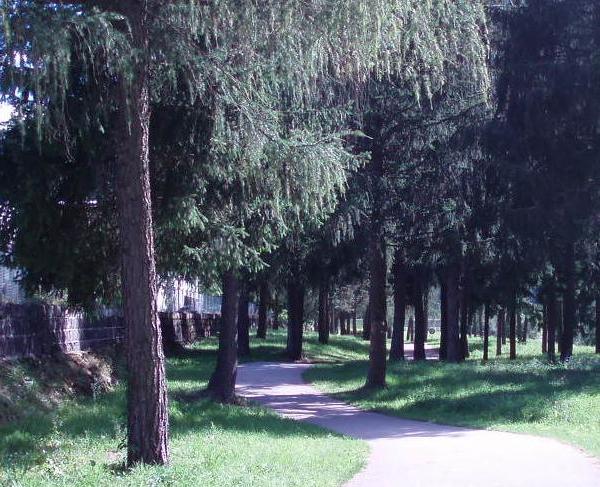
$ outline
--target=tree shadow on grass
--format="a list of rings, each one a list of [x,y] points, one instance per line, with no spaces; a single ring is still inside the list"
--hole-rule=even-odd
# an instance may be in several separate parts
[[[111,445],[107,449],[115,449],[125,439],[126,409],[126,399],[124,386],[100,396],[95,400],[86,398],[66,402],[54,411],[39,412],[0,428],[0,470],[27,469],[35,465],[43,464],[55,448],[54,444],[57,437],[70,443],[82,437],[92,441],[96,440]],[[206,399],[190,402],[181,400],[186,392],[202,389],[214,367],[215,352],[211,350],[192,350],[167,360],[167,377],[169,385],[171,438],[181,438],[191,434],[207,434],[214,428],[232,431],[266,434],[273,437],[305,436],[322,437],[329,435],[327,431],[281,418],[258,407],[223,406]]]
[[[323,380],[336,383],[348,389],[332,395],[346,401],[356,401],[383,413],[414,419],[461,425],[469,424],[484,428],[506,423],[535,423],[547,420],[553,411],[557,400],[567,400],[582,393],[600,394],[600,361],[566,367],[525,361],[488,367],[472,363],[458,365],[434,363],[413,364],[409,363],[394,365],[389,370],[390,386],[374,392],[355,385],[362,382],[367,366],[364,361],[335,366],[323,366],[308,373],[308,379],[316,381]]]

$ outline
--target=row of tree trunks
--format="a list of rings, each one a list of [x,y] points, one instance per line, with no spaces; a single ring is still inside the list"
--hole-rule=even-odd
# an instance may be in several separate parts
[[[223,293],[221,309],[221,324],[219,334],[219,344],[216,367],[209,381],[207,392],[215,399],[224,403],[235,403],[235,387],[237,372],[237,319],[239,304],[240,283],[234,271],[228,271],[223,274],[222,285]]]
[[[262,280],[259,287],[259,299],[258,320],[256,337],[260,339],[266,339],[267,333],[267,318],[269,302],[270,295],[269,294],[269,286],[267,280]]]
[[[286,352],[289,359],[294,361],[302,359],[303,332],[304,324],[304,305],[305,289],[304,285],[298,282],[297,277],[294,276],[288,283],[288,323],[287,346]]]
[[[406,314],[406,279],[404,262],[403,261],[401,251],[397,250],[394,256],[393,269],[394,301],[394,309],[392,338],[389,358],[392,361],[404,360],[404,333]]]

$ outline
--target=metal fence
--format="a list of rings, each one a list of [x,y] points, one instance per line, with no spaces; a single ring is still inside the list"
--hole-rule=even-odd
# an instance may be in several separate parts
[[[18,281],[18,271],[2,266],[0,266],[0,303],[14,303],[19,304],[25,301],[25,294]]]

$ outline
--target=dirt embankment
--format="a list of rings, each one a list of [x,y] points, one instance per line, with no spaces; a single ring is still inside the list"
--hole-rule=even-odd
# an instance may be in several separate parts
[[[112,348],[97,352],[83,352],[75,354],[59,354],[47,357],[6,361],[0,361],[0,425],[17,420],[31,412],[43,410],[48,411],[53,409],[64,400],[80,395],[93,396],[110,390],[117,384],[119,372],[121,368],[119,357],[123,355],[117,350]]]

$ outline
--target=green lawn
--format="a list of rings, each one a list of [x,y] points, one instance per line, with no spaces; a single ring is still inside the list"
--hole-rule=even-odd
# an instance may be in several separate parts
[[[441,364],[437,362],[392,364],[388,369],[388,387],[380,391],[362,390],[367,370],[367,347],[357,339],[358,345],[347,344],[354,338],[334,337],[331,348],[339,348],[341,354],[356,346],[365,347],[361,358],[339,363],[320,364],[307,371],[305,377],[320,389],[361,407],[403,417],[447,424],[469,426],[550,436],[578,446],[600,458],[600,357],[594,355],[591,347],[576,346],[574,359],[567,365],[549,365],[540,352],[540,342],[534,341],[518,346],[519,359],[511,362],[505,358],[495,359],[495,342],[491,348],[492,358],[486,365],[481,363],[482,345],[480,340],[472,340],[472,358],[460,365]]]
[[[138,467],[129,472],[122,469],[125,452],[122,448],[125,398],[122,386],[95,399],[70,400],[52,409],[29,407],[22,418],[0,428],[0,485],[38,486],[42,485],[89,486],[253,486],[337,486],[353,476],[364,464],[367,454],[366,443],[337,436],[316,427],[280,418],[262,408],[254,407],[221,406],[205,400],[188,402],[184,395],[204,387],[213,366],[215,341],[211,340],[198,347],[187,356],[168,360],[168,376],[170,393],[171,441],[172,463],[170,467]],[[27,387],[36,388],[35,380],[28,378]],[[9,381],[11,377],[0,377],[0,382]],[[27,377],[27,369],[17,372]]]

